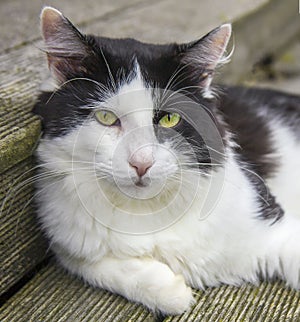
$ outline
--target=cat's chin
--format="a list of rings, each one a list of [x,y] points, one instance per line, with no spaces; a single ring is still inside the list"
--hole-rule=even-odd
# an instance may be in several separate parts
[[[148,177],[142,178],[121,178],[115,177],[106,181],[103,187],[108,185],[110,192],[112,192],[123,195],[125,198],[146,200],[147,199],[152,199],[158,197],[162,194],[167,190],[170,190],[170,186],[166,180],[162,180],[162,178],[156,178],[158,179]]]
[[[144,178],[146,179],[137,179],[130,182],[125,183],[121,182],[116,182],[116,186],[119,191],[127,197],[131,199],[151,199],[156,197],[161,194],[164,189],[165,184],[166,183],[159,180],[151,180],[148,178]]]

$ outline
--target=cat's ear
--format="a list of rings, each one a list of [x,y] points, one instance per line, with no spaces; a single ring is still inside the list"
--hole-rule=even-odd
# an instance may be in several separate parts
[[[203,90],[204,96],[210,97],[211,95],[210,87],[214,72],[217,66],[228,61],[228,57],[225,57],[226,48],[230,38],[232,29],[230,24],[225,24],[215,29],[199,40],[182,46],[181,48],[182,62],[190,66],[194,79]]]
[[[72,24],[68,19],[63,16],[61,12],[51,7],[46,7],[42,10],[41,17],[41,28],[44,41],[44,49],[47,54],[49,69],[56,80],[60,83],[75,75],[85,72],[84,67],[81,63],[88,54],[90,49],[86,42],[85,38]]]

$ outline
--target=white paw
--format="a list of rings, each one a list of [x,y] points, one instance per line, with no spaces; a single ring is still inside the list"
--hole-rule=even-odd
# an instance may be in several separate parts
[[[157,302],[157,309],[165,314],[170,315],[175,315],[183,313],[190,308],[194,301],[191,288],[186,285],[184,279],[181,275],[175,275],[172,281],[169,285],[163,285],[159,291],[156,298]]]
[[[156,267],[156,271],[152,271],[152,274],[147,276],[144,281],[140,286],[140,301],[154,311],[158,310],[167,315],[174,315],[181,314],[190,308],[194,301],[191,288],[186,285],[183,276],[174,274],[167,265],[160,264],[160,267]]]

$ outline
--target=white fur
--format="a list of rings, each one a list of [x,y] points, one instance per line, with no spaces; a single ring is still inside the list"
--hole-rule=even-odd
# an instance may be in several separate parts
[[[219,285],[223,283],[238,285],[246,281],[258,283],[257,273],[269,276],[279,275],[295,288],[299,288],[299,266],[300,221],[296,218],[287,216],[275,225],[257,218],[259,210],[255,192],[244,173],[240,169],[229,146],[224,169],[220,169],[212,174],[222,183],[218,196],[214,196],[215,202],[204,217],[205,192],[209,189],[211,177],[204,177],[199,174],[182,172],[180,181],[167,181],[174,175],[180,173],[180,158],[173,153],[172,144],[162,145],[157,142],[152,127],[152,115],[153,103],[150,90],[146,88],[137,71],[137,77],[129,84],[125,84],[117,95],[106,102],[107,106],[115,112],[122,121],[122,129],[104,127],[94,120],[90,120],[80,128],[62,138],[42,140],[37,151],[46,171],[59,174],[57,178],[50,177],[39,184],[40,217],[54,249],[63,265],[93,284],[121,294],[131,300],[140,302],[153,310],[159,310],[167,314],[179,314],[188,309],[193,302],[191,287],[200,288]],[[128,165],[128,158],[135,150],[145,154],[145,148],[151,150],[155,163],[144,179],[148,187],[140,188],[135,186],[136,172]],[[273,181],[274,186],[279,182],[282,186],[275,192],[284,196],[284,175],[279,174]],[[283,130],[276,134],[281,141],[289,134]],[[132,233],[123,233],[132,226],[137,230]],[[95,173],[107,176],[103,179],[96,178]],[[148,223],[144,212],[150,214],[151,219]],[[299,148],[294,141],[289,148]],[[185,211],[184,215],[179,218],[177,214]],[[286,159],[281,163],[288,168]],[[287,170],[292,176],[294,172]]]
[[[275,146],[277,157],[277,162],[279,166],[274,177],[270,178],[267,183],[273,193],[279,202],[288,213],[294,214],[300,218],[300,209],[299,205],[300,195],[300,181],[297,179],[300,178],[300,147],[299,140],[296,138],[291,129],[285,126],[282,121],[274,119],[270,124],[273,135],[273,141]]]

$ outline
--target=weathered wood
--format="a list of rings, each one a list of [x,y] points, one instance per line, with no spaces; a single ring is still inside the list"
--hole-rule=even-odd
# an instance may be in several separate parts
[[[115,20],[118,26],[112,34],[110,30],[110,23],[99,30],[91,29],[96,33],[105,33],[111,36],[131,36],[136,37],[140,35],[155,42],[182,39],[184,35],[188,38],[199,37],[203,31],[207,31],[222,22],[235,19],[258,7],[268,0],[231,0],[221,1],[217,0],[205,1],[188,0],[183,2],[178,2],[162,0],[149,1],[145,0],[118,0],[114,1],[106,0],[78,0],[68,1],[50,0],[45,3],[59,9],[77,25],[86,26],[97,21]],[[1,20],[0,37],[0,52],[17,46],[21,46],[39,38],[39,16],[43,3],[39,1],[25,0],[0,1],[0,16]]]
[[[293,322],[300,321],[300,295],[298,291],[285,287],[283,282],[263,282],[257,287],[252,285],[246,284],[240,287],[228,286],[223,285],[222,287],[208,289],[204,292],[198,291],[196,297],[196,304],[192,311],[186,313],[179,317],[167,318],[164,322],[208,321],[206,322],[272,322],[276,321],[287,322]]]
[[[214,28],[225,22],[229,22],[234,21],[254,10],[260,10],[258,9],[269,0],[255,0],[251,1],[245,0],[228,0],[224,1],[214,0],[206,1],[192,0],[188,0],[180,2],[172,0],[162,0],[164,1],[148,2],[129,10],[125,10],[116,16],[111,15],[106,19],[98,19],[86,26],[83,30],[87,32],[102,36],[117,37],[131,37],[143,41],[156,43],[185,42],[198,39]]]
[[[219,81],[232,84],[240,83],[249,79],[254,65],[266,57],[275,57],[282,53],[289,43],[300,34],[300,26],[299,3],[297,0],[270,0],[266,5],[233,23],[235,50],[230,63],[223,68]]]
[[[126,322],[132,321],[139,322],[154,322],[153,315],[140,305],[128,301],[120,296],[114,295],[100,289],[93,288],[84,283],[80,280],[67,274],[60,268],[55,265],[51,264],[40,272],[18,293],[7,302],[0,310],[0,321],[14,322],[41,321],[45,322],[62,321],[69,321]]]
[[[46,243],[39,228],[30,203],[33,195],[33,187],[31,178],[33,174],[32,170],[32,160],[29,158],[0,175],[0,264],[0,295],[5,292],[11,287],[27,273],[43,260],[46,252]]]
[[[66,16],[72,17],[72,21],[77,24],[87,24],[91,21],[95,20],[110,14],[117,14],[118,12],[144,2],[143,0],[113,0],[83,0],[62,1],[56,0],[40,1],[24,0],[12,0],[8,1],[0,1],[0,16],[1,20],[0,37],[0,52],[6,49],[28,43],[40,37],[39,20],[39,15],[41,10],[44,5],[53,6],[62,11],[63,11]]]
[[[154,316],[139,304],[129,302],[120,296],[111,294],[100,289],[90,287],[78,279],[67,274],[55,265],[51,264],[42,270],[22,289],[5,304],[0,310],[0,321],[14,322],[41,321],[45,322],[60,321],[73,321],[122,322],[154,322]],[[278,321],[291,322],[300,321],[300,293],[289,289],[280,282],[269,283],[265,282],[258,287],[248,284],[241,287],[225,286],[194,292],[196,303],[193,309],[181,316],[165,318],[165,322],[209,321],[214,322],[219,321],[228,322],[238,321],[259,322],[269,322]]]

